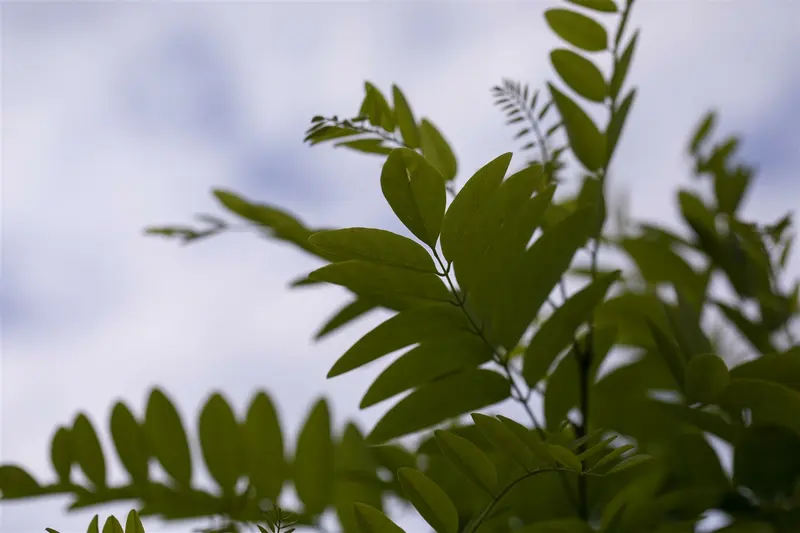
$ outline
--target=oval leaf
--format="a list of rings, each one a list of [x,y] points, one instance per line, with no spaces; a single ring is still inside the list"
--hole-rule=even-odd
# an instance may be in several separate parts
[[[389,231],[378,229],[355,227],[335,230],[329,230],[316,233],[309,237],[309,241],[316,246],[335,255],[343,260],[364,260],[434,274],[438,272],[429,253],[421,246],[412,240]]]
[[[456,176],[457,170],[457,162],[454,154],[449,144],[437,128],[427,119],[423,118],[419,126],[420,136],[420,144],[422,152],[424,155],[442,175],[446,181],[450,181]]]
[[[415,120],[411,109],[404,95],[398,86],[393,85],[393,100],[397,122],[404,144],[409,148],[414,149],[420,147],[420,136],[419,129]]]
[[[570,50],[564,49],[556,49],[551,52],[550,56],[554,69],[566,84],[578,94],[591,101],[602,103],[608,95],[609,90],[602,73],[592,62],[580,55]]]
[[[110,422],[110,432],[119,457],[123,465],[130,475],[134,483],[143,484],[147,483],[149,476],[148,464],[150,456],[147,446],[147,442],[144,430],[126,405],[120,401],[113,406]]]
[[[617,12],[617,5],[611,0],[566,0],[573,4],[590,9],[600,12],[607,13],[613,13]]]
[[[501,375],[488,370],[476,369],[456,374],[419,387],[392,407],[378,422],[367,439],[371,442],[377,444],[419,431],[470,411],[483,408],[500,402],[508,398],[510,393],[508,381]]]
[[[59,427],[55,433],[51,441],[51,462],[57,474],[61,484],[70,484],[70,479],[71,469],[73,461],[73,456],[71,440],[69,429],[65,427]]]
[[[420,514],[437,533],[458,533],[458,513],[452,502],[445,492],[434,482],[417,470],[402,467],[398,472],[398,477],[405,493],[408,498]]]
[[[567,9],[556,8],[547,10],[545,14],[545,19],[552,30],[565,41],[583,50],[591,52],[605,51],[608,47],[608,36],[604,27],[589,17]]]
[[[358,260],[350,260],[339,263],[332,263],[314,271],[309,274],[310,278],[346,287],[358,294],[385,294],[412,297],[426,300],[447,302],[453,300],[452,295],[437,274],[419,272],[401,268]]]
[[[398,219],[418,238],[433,249],[438,239],[444,215],[446,200],[445,184],[441,174],[428,160],[412,150],[405,148],[400,148],[392,151],[383,166],[381,177],[381,188],[384,196]]]
[[[270,398],[263,392],[259,392],[253,399],[249,407],[245,423],[242,429],[244,441],[247,474],[259,497],[266,498],[272,501],[277,501],[286,476],[286,468],[283,439],[280,423],[277,412]]]
[[[296,453],[293,465],[293,479],[296,492],[304,507],[304,511],[309,514],[314,515],[321,513],[330,502],[333,495],[334,462],[334,450],[331,433],[329,408],[325,399],[320,399],[313,407],[297,439]]]
[[[76,461],[86,476],[97,490],[106,487],[106,466],[102,448],[93,425],[84,414],[79,414],[74,421],[70,432],[72,448]]]
[[[476,446],[466,439],[448,431],[436,430],[435,436],[440,449],[456,468],[475,484],[484,489],[493,497],[497,481],[497,474],[494,466],[490,459]]]
[[[226,494],[232,493],[239,478],[243,473],[243,465],[244,445],[240,427],[228,402],[220,394],[214,393],[209,399],[201,411],[198,422],[199,439],[203,455],[208,471]]]
[[[553,86],[554,85],[547,83],[565,127],[570,147],[578,160],[588,171],[595,172],[601,169],[606,161],[606,139],[591,119],[580,106]]]
[[[192,464],[188,440],[180,416],[172,402],[160,389],[154,388],[151,393],[147,403],[144,426],[149,448],[167,473],[182,487],[189,487],[191,483],[192,471]]]
[[[354,504],[354,512],[360,530],[364,533],[405,533],[403,529],[398,526],[382,512],[366,504],[358,502]]]

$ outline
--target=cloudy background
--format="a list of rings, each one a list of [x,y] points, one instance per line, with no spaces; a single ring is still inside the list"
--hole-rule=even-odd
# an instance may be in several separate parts
[[[159,385],[175,400],[193,432],[197,412],[211,390],[222,390],[240,413],[256,389],[267,389],[278,404],[284,427],[293,436],[312,402],[322,393],[332,399],[336,425],[354,417],[368,430],[385,407],[358,412],[359,397],[383,364],[327,381],[324,376],[338,354],[385,315],[374,315],[318,344],[309,340],[320,324],[344,302],[345,292],[336,288],[289,290],[287,282],[318,264],[292,247],[235,232],[187,247],[141,234],[145,225],[189,222],[196,212],[221,213],[209,193],[217,185],[290,210],[311,226],[367,226],[400,229],[379,191],[380,158],[322,146],[310,148],[300,141],[312,114],[355,115],[368,79],[387,92],[394,81],[403,88],[417,116],[428,116],[441,128],[459,155],[459,184],[486,161],[517,147],[487,89],[505,76],[541,86],[551,75],[546,52],[556,44],[541,15],[553,2],[465,1],[442,2],[148,3],[3,4],[2,9],[2,272],[1,460],[26,465],[39,480],[53,479],[48,459],[50,432],[82,410],[89,414],[107,445],[108,409],[120,397],[140,413],[149,388]],[[648,0],[637,7],[629,27],[644,27],[629,81],[640,87],[613,173],[614,188],[629,190],[633,216],[668,222],[675,220],[674,189],[690,181],[684,148],[692,127],[712,105],[721,111],[721,130],[745,134],[744,153],[762,171],[745,211],[768,222],[799,204],[800,186],[793,171],[799,168],[800,72],[798,65],[800,5],[796,2]],[[49,525],[66,533],[84,531],[93,511],[64,515],[66,498],[7,503],[0,506],[0,533],[34,533]],[[189,531],[189,525],[158,526],[158,531]],[[120,466],[113,464],[112,482],[125,479]],[[103,509],[103,514],[129,510],[123,505]]]

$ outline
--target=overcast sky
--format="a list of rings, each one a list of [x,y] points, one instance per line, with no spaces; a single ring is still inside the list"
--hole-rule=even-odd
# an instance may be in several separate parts
[[[345,292],[336,288],[290,290],[287,283],[318,264],[292,247],[233,233],[188,247],[141,235],[147,224],[189,222],[197,212],[221,213],[210,194],[211,187],[224,187],[292,211],[311,226],[362,226],[400,229],[379,191],[380,158],[300,142],[312,114],[356,115],[366,79],[388,92],[392,82],[401,85],[417,116],[429,116],[449,138],[460,159],[459,185],[488,160],[518,147],[487,90],[506,76],[540,87],[552,77],[546,53],[556,44],[541,15],[554,1],[486,1],[214,3],[15,3],[2,5],[2,333],[0,458],[26,466],[40,480],[54,479],[49,463],[49,441],[56,424],[69,423],[79,409],[89,414],[108,449],[108,408],[120,397],[141,414],[146,394],[154,384],[169,392],[193,432],[200,407],[212,390],[222,390],[240,414],[256,390],[265,388],[276,401],[290,442],[309,407],[321,393],[332,399],[336,427],[353,417],[368,431],[385,406],[359,412],[357,402],[384,363],[328,381],[324,376],[337,357],[357,338],[387,315],[376,314],[318,344],[309,340],[320,324],[345,301]],[[800,121],[799,4],[790,0],[641,0],[629,25],[643,30],[629,80],[640,88],[612,176],[612,187],[630,190],[633,216],[664,222],[675,221],[675,185],[690,183],[684,148],[693,127],[711,106],[721,111],[721,132],[743,132],[745,156],[762,170],[745,212],[767,223],[800,204],[798,128]],[[64,515],[65,497],[0,505],[0,533],[39,533],[46,525],[67,532],[84,531],[93,511]],[[125,479],[120,466],[112,464],[112,481]],[[124,505],[103,508],[102,515],[130,509]],[[188,526],[158,527],[159,531],[188,531]]]

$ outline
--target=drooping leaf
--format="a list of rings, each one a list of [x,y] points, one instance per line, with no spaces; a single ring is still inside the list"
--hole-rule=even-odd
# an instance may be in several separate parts
[[[438,129],[428,119],[423,118],[419,126],[420,138],[420,146],[423,154],[440,173],[447,182],[454,179],[457,173],[457,161],[451,147]]]
[[[403,392],[460,370],[477,367],[490,359],[493,350],[475,333],[464,332],[422,343],[396,360],[383,371],[368,389],[360,404],[360,408],[365,408]]]
[[[93,425],[86,415],[82,413],[76,416],[70,431],[70,439],[75,459],[81,469],[97,490],[106,488],[106,466],[102,448]]]
[[[600,170],[606,162],[606,138],[600,131],[591,119],[579,105],[548,82],[548,87],[564,124],[571,148],[578,161],[588,170],[592,172]]]
[[[190,451],[186,434],[179,414],[174,405],[160,389],[154,388],[151,392],[147,403],[144,426],[148,447],[167,473],[177,482],[179,486],[188,488],[191,484],[192,466]]]
[[[65,427],[59,427],[56,431],[51,441],[51,447],[50,451],[51,463],[59,478],[59,484],[70,484],[70,475],[74,458],[69,428]]]
[[[375,309],[377,306],[375,302],[365,297],[358,297],[341,308],[332,316],[328,320],[318,331],[314,336],[314,340],[318,340],[331,333],[350,322]]]
[[[471,416],[476,425],[487,440],[500,452],[508,457],[528,471],[532,470],[534,466],[534,457],[526,442],[518,437],[509,427],[497,418],[474,412]]]
[[[437,269],[429,253],[421,246],[412,240],[400,235],[385,230],[368,228],[355,227],[351,228],[324,231],[313,234],[309,239],[314,245],[335,255],[343,260],[363,260],[430,273],[437,273]]]
[[[571,343],[578,328],[584,323],[590,320],[596,308],[603,300],[610,287],[620,277],[620,272],[616,271],[611,274],[599,278],[568,299],[544,322],[531,340],[525,352],[523,374],[528,384],[533,387],[543,378],[559,354]]]
[[[382,512],[364,503],[356,502],[354,505],[354,512],[357,522],[362,533],[405,533],[403,529],[398,526]]]
[[[594,20],[582,14],[570,10],[559,8],[555,8],[545,11],[545,19],[552,30],[565,41],[583,50],[591,52],[605,51],[608,47],[608,36],[604,27]]]
[[[456,468],[470,480],[493,496],[497,482],[497,472],[491,460],[476,446],[468,440],[449,431],[437,430],[435,436],[440,449]]]
[[[421,272],[362,260],[349,260],[341,262],[329,264],[310,273],[309,278],[347,287],[355,293],[364,295],[384,294],[418,298],[425,300],[446,302],[453,301],[453,296],[437,274]]]
[[[419,129],[411,109],[404,95],[398,86],[393,85],[393,98],[396,117],[398,125],[403,141],[408,148],[415,149],[420,146],[420,136]]]
[[[301,430],[297,440],[295,457],[292,468],[294,487],[306,513],[313,515],[321,513],[331,501],[333,495],[334,463],[334,449],[332,440],[329,409],[325,399],[319,399],[311,410]]]
[[[501,183],[512,158],[512,153],[504,153],[479,169],[465,184],[453,200],[445,215],[441,232],[441,245],[444,256],[449,260],[453,261],[462,256],[464,248],[469,244],[466,237],[474,220],[478,217],[483,206],[487,205],[488,200]]]
[[[492,371],[481,369],[474,369],[455,374],[422,386],[417,389],[394,405],[378,422],[367,439],[371,442],[380,443],[416,432],[465,413],[490,406],[505,400],[510,395],[509,382],[502,376]]]
[[[470,330],[470,325],[462,310],[450,304],[434,304],[405,310],[382,323],[361,338],[339,358],[328,374],[329,378],[337,376],[364,365],[387,354],[413,344]]]
[[[407,148],[398,148],[391,153],[384,164],[381,176],[381,188],[385,198],[400,221],[419,239],[433,248],[439,236],[445,211],[446,197],[444,180],[441,173],[426,158]]]
[[[247,475],[249,480],[260,497],[267,498],[273,501],[277,501],[286,475],[286,466],[283,439],[281,427],[277,412],[270,398],[264,392],[260,392],[252,398],[242,430],[244,443]]]
[[[408,498],[420,514],[437,533],[458,533],[458,527],[459,523],[457,510],[445,492],[435,483],[418,470],[403,468],[398,471],[398,477]]]
[[[551,51],[550,56],[552,65],[557,73],[565,83],[579,95],[591,101],[601,103],[608,97],[609,89],[602,73],[595,64],[579,54],[567,49],[562,48]]]
[[[124,403],[118,401],[113,407],[110,419],[110,432],[119,457],[123,465],[130,475],[132,482],[140,484],[144,484],[148,481],[150,453],[148,449],[147,440],[143,426],[135,417]]]
[[[241,429],[229,404],[219,393],[213,393],[202,409],[198,421],[198,434],[204,460],[207,468],[212,477],[220,486],[224,494],[232,494],[238,479],[244,472],[244,459],[245,448]]]

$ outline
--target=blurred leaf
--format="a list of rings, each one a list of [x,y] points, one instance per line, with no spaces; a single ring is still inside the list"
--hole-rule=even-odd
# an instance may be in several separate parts
[[[576,5],[594,10],[599,12],[608,13],[613,13],[617,12],[617,5],[611,0],[566,0],[569,2]],[[532,532],[526,531],[526,533],[530,533]],[[558,531],[553,533],[559,533]]]
[[[350,322],[371,311],[377,307],[376,303],[360,296],[341,308],[332,316],[328,320],[318,331],[314,336],[314,340],[318,340]]]
[[[456,468],[470,480],[493,496],[497,482],[497,473],[491,460],[476,446],[468,440],[449,431],[437,430],[435,436],[440,449]]]
[[[488,370],[474,369],[455,374],[419,387],[392,407],[378,422],[367,439],[377,444],[421,430],[462,414],[498,403],[508,398],[510,393],[508,381],[501,375]]]
[[[403,311],[382,323],[361,338],[344,354],[338,360],[328,374],[329,378],[342,374],[368,363],[384,355],[416,343],[448,336],[458,332],[469,331],[469,324],[462,310],[450,304],[434,304]]]
[[[437,128],[427,119],[423,118],[419,126],[421,151],[427,160],[439,171],[446,181],[453,180],[457,173],[457,161],[452,149],[446,140]]]
[[[571,149],[578,160],[588,171],[596,172],[603,167],[606,157],[606,139],[591,119],[578,104],[555,88],[552,84],[547,83],[553,99],[565,126]]]
[[[380,481],[376,474],[376,465],[372,457],[361,433],[353,423],[348,423],[335,452],[335,460],[337,475],[334,491],[334,499],[339,520],[345,532],[359,532],[359,521],[353,506],[356,502],[365,503],[378,510],[382,508],[381,490],[379,486]]]
[[[333,147],[344,147],[368,154],[387,155],[391,153],[392,148],[383,144],[385,142],[380,138],[367,138],[363,139],[358,139],[350,141],[337,142]]]
[[[731,409],[750,409],[752,416],[753,425],[760,424],[771,424],[782,425],[800,434],[800,418],[796,417],[800,409],[800,393],[787,387],[774,382],[748,378],[732,378],[727,387],[719,397],[718,402],[721,406]]]
[[[366,95],[365,99],[366,109],[361,109],[365,110],[370,122],[374,126],[378,126],[389,132],[393,132],[396,126],[394,114],[386,99],[379,89],[369,82],[365,82],[365,91]]]
[[[308,416],[301,430],[297,440],[295,457],[292,465],[293,481],[298,497],[303,504],[304,511],[313,515],[321,513],[331,501],[333,495],[334,463],[334,450],[331,433],[330,416],[327,403],[323,398],[316,402]]]
[[[102,529],[102,533],[125,533],[122,526],[116,518],[112,515],[107,518],[105,523]]]
[[[70,432],[69,428],[60,426],[52,437],[50,455],[52,464],[59,478],[59,483],[66,485],[70,484],[70,475],[74,458],[74,454],[72,447]]]
[[[686,366],[686,359],[677,344],[656,324],[651,319],[646,319],[648,327],[656,346],[656,351],[664,360],[677,384],[684,390]]]
[[[146,409],[144,428],[148,443],[148,447],[167,473],[183,488],[187,488],[191,486],[192,466],[190,451],[187,438],[180,416],[172,402],[160,389],[154,388],[149,396]]]
[[[686,393],[691,400],[706,403],[713,403],[718,395],[724,390],[729,381],[729,373],[726,365],[716,354],[701,354],[692,358],[686,367],[684,380]]]
[[[686,293],[696,305],[703,301],[705,290],[705,284],[700,274],[695,271],[684,259],[668,246],[646,238],[625,238],[620,241],[620,245],[636,264],[642,276],[647,281],[655,284],[666,282],[673,284],[678,289]]]
[[[358,502],[354,504],[354,513],[360,529],[362,533],[404,533],[404,530],[398,526],[382,512],[368,505]]]
[[[110,427],[111,435],[119,457],[123,465],[130,475],[131,479],[134,483],[143,485],[147,483],[149,475],[149,465],[150,453],[144,428],[123,402],[117,402],[113,407],[110,419]]]
[[[619,105],[612,116],[607,127],[606,136],[605,134],[607,152],[606,156],[607,164],[609,164],[615,152],[630,110],[635,100],[637,89],[633,88],[626,96]]]
[[[505,424],[497,418],[479,413],[473,413],[471,416],[476,425],[487,440],[500,452],[507,455],[508,457],[521,466],[527,471],[531,471],[534,467],[534,457],[526,441],[522,439],[511,429]]]
[[[72,449],[76,462],[97,491],[106,487],[106,466],[102,448],[93,425],[87,417],[81,413],[75,419],[70,433]]]
[[[446,196],[444,181],[438,170],[425,158],[413,151],[406,148],[398,148],[391,153],[384,164],[381,176],[381,188],[385,198],[400,221],[417,237],[432,248],[436,245],[442,225],[445,210]],[[423,127],[423,147],[425,138]]]
[[[244,472],[243,460],[245,448],[240,427],[228,402],[218,393],[214,393],[210,397],[201,411],[198,422],[198,434],[204,460],[207,468],[214,480],[218,483],[224,494],[233,494],[238,479]]]
[[[127,516],[125,528],[125,533],[145,533],[144,527],[138,514],[135,510],[131,510]]]
[[[41,494],[42,489],[33,477],[22,468],[15,465],[4,464],[0,466],[0,496],[5,500],[23,498]]]
[[[638,40],[639,32],[637,29],[634,33],[625,49],[616,61],[615,60],[613,71],[609,85],[609,91],[612,99],[616,99],[627,77],[631,61],[635,51]]]
[[[409,148],[414,149],[419,148],[420,144],[420,135],[419,128],[416,122],[411,109],[404,95],[398,86],[393,85],[393,99],[397,121],[404,144]]]
[[[249,406],[245,421],[242,427],[243,442],[245,451],[246,465],[248,479],[260,497],[274,501],[278,499],[287,473],[282,432],[278,415],[274,405],[269,397],[264,392],[260,392],[253,397]]]
[[[473,333],[465,332],[447,337],[424,342],[397,359],[380,374],[368,389],[360,404],[360,408],[365,408],[408,390],[463,369],[475,368],[490,359],[492,351],[481,338]]]
[[[697,127],[692,137],[689,147],[689,152],[694,155],[696,155],[701,145],[707,138],[713,129],[716,121],[716,113],[712,111],[706,114],[703,119]]]
[[[552,64],[556,72],[566,84],[578,94],[590,101],[602,103],[608,95],[609,90],[602,73],[593,63],[584,57],[570,50],[561,48],[551,51],[550,56]]]
[[[731,377],[737,379],[741,378],[763,380],[777,383],[800,393],[800,347],[795,346],[784,352],[780,353],[768,353],[754,360],[748,361],[733,368],[730,372]]]
[[[769,500],[781,495],[786,496],[791,494],[795,485],[800,479],[800,435],[780,425],[760,425],[746,428],[734,451],[733,465],[735,482],[752,490],[758,497]]]
[[[457,511],[452,502],[444,491],[434,482],[417,470],[407,468],[399,469],[398,475],[401,483],[409,499],[420,514],[437,533],[458,533],[459,520]]]
[[[369,295],[382,294],[412,297],[426,300],[448,302],[453,301],[453,296],[439,277],[435,274],[418,272],[402,268],[360,260],[350,260],[341,262],[329,264],[310,273],[308,277],[346,287],[356,293]]]
[[[583,50],[591,52],[605,51],[608,47],[608,37],[605,28],[589,17],[567,9],[556,8],[545,11],[545,19],[552,30],[565,41]]]
[[[566,467],[580,473],[582,469],[581,461],[568,449],[560,445],[550,444],[548,448],[549,453],[560,463]]]
[[[368,228],[355,227],[333,230],[329,230],[315,233],[309,237],[310,242],[316,246],[333,254],[343,260],[363,260],[430,273],[438,273],[430,254],[424,248],[414,241],[403,236],[385,230]]]

